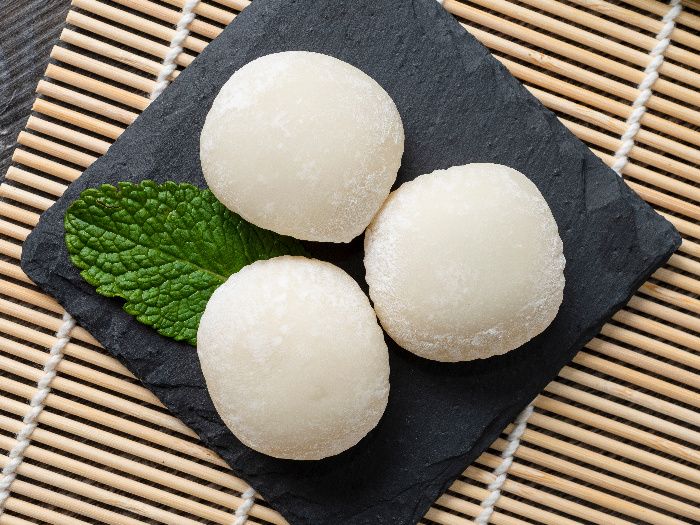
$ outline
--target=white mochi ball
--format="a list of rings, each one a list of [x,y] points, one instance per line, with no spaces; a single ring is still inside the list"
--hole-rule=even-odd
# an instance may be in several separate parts
[[[422,357],[439,361],[463,361],[503,354],[520,346],[543,331],[555,317],[563,298],[565,257],[557,225],[545,200],[535,185],[521,173],[506,166],[494,164],[470,164],[436,171],[406,183],[391,194],[367,230],[365,238],[365,258],[366,276],[376,313],[384,329],[402,347]]]
[[[389,369],[388,352],[382,331],[367,297],[349,275],[332,264],[302,257],[285,256],[253,263],[230,277],[211,297],[202,316],[197,336],[197,351],[210,395],[219,414],[228,427],[243,443],[260,452],[279,458],[304,460],[319,459],[337,454],[353,446],[378,424],[387,404],[389,389]]]
[[[390,96],[376,81],[355,67],[333,57],[311,52],[291,51],[263,56],[249,63],[233,74],[220,90],[207,116],[200,136],[200,158],[204,177],[215,196],[226,206],[257,226],[304,240],[336,242],[348,242],[363,232],[386,198],[395,180],[403,152],[404,136],[400,116]]]

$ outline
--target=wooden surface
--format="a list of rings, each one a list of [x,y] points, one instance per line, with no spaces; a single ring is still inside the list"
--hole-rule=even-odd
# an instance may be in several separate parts
[[[700,2],[687,0],[653,95],[624,176],[630,186],[674,223],[684,236],[683,246],[538,398],[491,524],[700,524],[700,157]],[[12,447],[59,324],[62,308],[30,283],[17,266],[22,242],[40,214],[97,157],[101,155],[146,105],[184,0],[73,0],[74,6],[45,76],[36,87],[39,94],[0,191],[0,254],[0,272],[0,449]],[[0,525],[54,524],[232,523],[245,485],[210,452],[117,362],[105,354],[86,331],[77,329],[63,361],[16,482]],[[649,57],[669,5],[656,0],[446,0],[443,5],[607,163],[612,163]],[[427,513],[424,524],[465,525],[477,515],[505,443],[503,434]],[[208,0],[198,5],[197,16],[178,62],[180,71],[248,3],[243,0]],[[260,499],[251,509],[252,523],[285,523]]]

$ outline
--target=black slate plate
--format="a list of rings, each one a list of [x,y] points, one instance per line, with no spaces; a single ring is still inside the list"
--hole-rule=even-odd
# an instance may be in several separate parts
[[[638,197],[514,79],[491,55],[434,0],[326,0],[255,0],[85,173],[43,217],[24,245],[22,265],[29,277],[58,299],[105,347],[122,361],[178,416],[293,524],[414,524],[444,490],[498,435],[508,422],[538,393],[681,243],[677,231]],[[236,69],[261,55],[284,50],[320,51],[349,62],[375,78],[392,96],[402,116],[406,135],[405,151],[397,185],[432,170],[470,162],[499,162],[516,168],[532,179],[548,201],[559,226],[567,261],[564,300],[555,322],[535,340],[504,356],[464,364],[442,364],[420,359],[400,349],[390,339],[391,393],[388,408],[377,428],[352,449],[338,456],[317,462],[297,462],[266,457],[242,446],[220,421],[209,398],[193,347],[160,336],[122,311],[120,301],[98,296],[70,263],[64,243],[63,215],[67,206],[86,188],[121,181],[186,181],[205,187],[198,160],[198,136],[209,107],[220,87]],[[312,254],[343,267],[365,288],[361,237],[349,245],[307,244]]]

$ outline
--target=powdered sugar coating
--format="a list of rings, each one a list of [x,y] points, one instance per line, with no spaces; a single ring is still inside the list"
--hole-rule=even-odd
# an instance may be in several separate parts
[[[389,370],[388,353],[383,334],[368,299],[353,279],[342,270],[332,264],[302,257],[285,256],[253,263],[232,276],[215,291],[208,303],[199,325],[197,350],[209,392],[218,412],[231,431],[246,445],[265,454],[286,459],[318,459],[337,454],[351,447],[376,426],[386,407],[389,390]]]
[[[386,198],[395,180],[403,151],[404,137],[400,116],[391,98],[379,84],[360,70],[333,57],[311,52],[291,51],[263,56],[242,67],[222,87],[207,116],[200,138],[200,156],[204,177],[216,197],[233,211],[260,227],[304,240],[338,242],[348,242],[363,232]]]
[[[512,168],[495,164],[471,164],[436,171],[406,183],[391,194],[365,233],[365,258],[366,276],[375,310],[384,329],[399,345],[420,356],[439,361],[463,361],[503,354],[520,346],[544,330],[556,316],[563,297],[565,259],[557,225],[545,200],[535,185],[525,176]]]

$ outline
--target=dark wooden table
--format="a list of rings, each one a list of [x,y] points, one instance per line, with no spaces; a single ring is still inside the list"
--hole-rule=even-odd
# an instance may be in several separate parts
[[[46,68],[51,48],[58,38],[63,26],[71,0],[0,0],[0,178],[4,179],[16,142],[17,136],[26,123],[35,95],[35,89]]]

